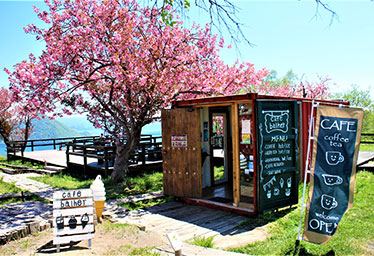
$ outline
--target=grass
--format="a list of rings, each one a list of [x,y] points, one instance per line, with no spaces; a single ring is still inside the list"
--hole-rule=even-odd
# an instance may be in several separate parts
[[[168,202],[172,200],[172,197],[165,197],[161,198],[158,198],[146,200],[144,200],[136,202],[122,203],[118,204],[119,206],[127,208],[129,210],[135,210],[149,207],[160,204]]]
[[[116,199],[123,198],[128,196],[142,194],[162,190],[163,186],[163,176],[162,172],[156,172],[151,174],[145,174],[140,176],[134,177],[126,177],[123,182],[119,183],[120,184],[113,185],[109,183],[110,178],[104,180],[104,182],[107,194],[107,199]]]
[[[214,243],[213,242],[214,236],[207,237],[199,236],[195,236],[193,240],[190,244],[207,248],[212,248],[214,247]]]
[[[145,248],[135,249],[131,251],[129,255],[136,256],[160,256],[162,255],[158,253],[154,253],[150,251],[155,248],[151,247],[147,247]]]
[[[123,182],[115,185],[110,184],[110,177],[103,179],[106,191],[106,196],[108,200],[112,199],[116,199],[123,198],[128,196],[152,192],[162,190],[163,182],[162,173],[158,172],[151,174],[146,174],[136,177],[129,177],[125,178]],[[47,174],[40,177],[32,177],[32,179],[39,181],[57,188],[66,189],[76,189],[89,188],[94,180],[92,179],[87,180],[78,178],[72,177],[68,175],[60,173],[60,174],[51,176]]]
[[[374,144],[360,144],[360,146],[359,150],[364,151],[374,151]]]
[[[15,193],[22,192],[22,190],[18,188],[13,184],[4,182],[2,177],[1,179],[0,177],[0,194],[9,193]]]
[[[214,180],[219,180],[224,178],[224,166],[219,166],[221,167],[214,166]]]
[[[13,160],[8,162],[4,156],[0,156],[0,166],[2,162],[7,164],[21,166],[30,168],[39,169],[43,169],[44,167],[43,165],[29,162],[24,161],[23,164],[21,160]]]
[[[113,232],[122,237],[129,233],[134,234],[138,233],[139,231],[139,229],[135,226],[127,224],[119,223],[113,223],[109,221],[104,221],[103,224],[103,228],[105,233],[111,233]]]
[[[366,171],[357,173],[357,183],[355,189],[354,202],[353,206],[344,216],[339,224],[338,230],[329,242],[323,245],[318,245],[301,241],[299,248],[295,248],[295,242],[297,237],[300,214],[300,209],[299,207],[290,211],[282,218],[276,218],[275,213],[265,214],[270,222],[270,228],[268,232],[272,235],[263,242],[258,242],[230,250],[237,252],[255,255],[284,255],[288,254],[295,255],[354,255],[373,254],[374,251],[366,251],[367,245],[374,242],[374,214],[372,214],[372,204],[374,201],[374,174]],[[258,216],[260,218],[265,216]]]
[[[0,194],[8,193],[12,193],[27,192],[26,190],[22,190],[18,188],[13,184],[4,182],[2,178],[0,178]],[[7,199],[4,199],[0,200],[0,206],[2,205],[14,203],[18,203],[22,202],[22,199],[20,198],[11,198]],[[32,195],[32,196],[26,198],[27,201],[36,201],[49,202],[45,200],[36,195]]]
[[[56,188],[65,189],[69,190],[76,189],[89,188],[92,183],[94,180],[92,179],[88,180],[84,180],[76,178],[73,177],[65,174],[60,173],[56,175],[50,175],[46,174],[39,177],[29,177],[32,179],[49,185]]]

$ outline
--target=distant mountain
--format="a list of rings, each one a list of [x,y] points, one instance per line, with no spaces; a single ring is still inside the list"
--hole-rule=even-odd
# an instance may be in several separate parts
[[[51,120],[47,118],[46,119],[36,120],[38,119],[33,120],[34,130],[30,137],[31,140],[44,139],[63,138],[72,137],[76,137],[85,136],[84,134],[80,133],[80,132],[70,128],[60,122],[56,120]],[[0,155],[5,155],[6,153],[6,147],[3,141],[1,139],[0,142]],[[51,148],[44,148],[41,150],[49,149]]]
[[[56,120],[60,122],[66,126],[80,132],[83,136],[87,136],[100,135],[104,131],[100,129],[96,129],[91,122],[89,122],[85,116],[75,116],[73,117],[69,117],[57,118]],[[150,134],[158,136],[161,135],[161,122],[156,122],[146,125],[142,130],[142,134]]]
[[[30,137],[30,139],[47,139],[56,138],[73,137],[84,136],[83,134],[78,131],[68,127],[60,122],[56,120],[52,120],[45,118],[46,119],[37,120],[33,120],[34,128],[34,130]]]
[[[64,125],[74,130],[79,131],[82,137],[83,136],[87,136],[100,135],[103,131],[100,129],[96,129],[91,122],[89,122],[85,116],[72,116],[74,117],[68,116],[70,117],[64,117],[55,119]]]

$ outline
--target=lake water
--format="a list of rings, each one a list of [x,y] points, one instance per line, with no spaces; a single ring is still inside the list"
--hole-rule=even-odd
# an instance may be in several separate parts
[[[142,131],[142,134],[150,134],[154,136],[161,136],[161,122],[154,122],[156,123],[152,123],[145,126]],[[0,142],[0,155],[6,155],[6,148],[5,144],[1,141]],[[35,150],[49,150],[53,149],[53,146],[47,146],[43,147],[35,147]],[[25,151],[31,151],[31,149],[29,148]]]
[[[6,155],[6,147],[4,143],[2,142],[0,142],[0,155]]]

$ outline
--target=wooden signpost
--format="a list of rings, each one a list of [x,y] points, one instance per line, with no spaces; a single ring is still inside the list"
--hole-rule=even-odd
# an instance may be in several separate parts
[[[53,244],[57,246],[57,252],[60,252],[60,245],[78,241],[87,240],[89,248],[91,248],[91,240],[94,236],[94,203],[91,189],[80,189],[78,190],[72,190],[58,191],[53,194],[53,227],[54,225],[53,231],[54,235]]]

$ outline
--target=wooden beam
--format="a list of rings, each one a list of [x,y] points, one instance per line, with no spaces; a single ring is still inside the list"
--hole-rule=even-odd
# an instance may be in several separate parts
[[[240,198],[240,167],[239,146],[239,119],[238,121],[239,114],[238,105],[239,104],[235,103],[232,106],[232,140],[233,162],[233,192],[234,206],[239,206]]]

